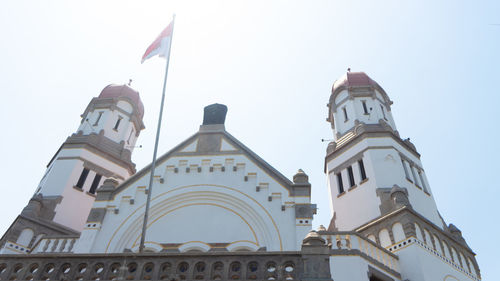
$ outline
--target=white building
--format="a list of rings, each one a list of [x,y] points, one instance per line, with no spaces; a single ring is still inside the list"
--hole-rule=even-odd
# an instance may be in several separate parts
[[[160,157],[155,168],[144,253],[138,253],[150,174],[150,165],[137,172],[130,158],[137,138],[144,127],[142,120],[144,109],[138,93],[126,85],[109,85],[92,101],[82,115],[82,121],[76,133],[69,137],[50,162],[33,198],[1,239],[0,279],[53,280],[79,279],[112,280],[164,279],[171,280],[195,279],[214,280],[256,279],[275,280],[481,280],[474,252],[468,247],[459,230],[451,224],[447,226],[438,211],[417,150],[408,139],[400,139],[391,111],[392,102],[382,88],[362,72],[349,72],[334,83],[329,102],[328,120],[333,128],[334,140],[328,146],[325,165],[331,205],[332,219],[328,227],[310,231],[316,206],[310,202],[311,186],[305,173],[301,169],[289,180],[227,132],[224,125],[227,109],[225,105],[215,104],[206,107],[204,119],[199,131]]]

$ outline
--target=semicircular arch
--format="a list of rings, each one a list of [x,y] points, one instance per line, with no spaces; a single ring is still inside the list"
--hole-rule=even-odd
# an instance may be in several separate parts
[[[266,209],[257,201],[241,191],[226,186],[216,185],[190,185],[175,188],[157,195],[152,199],[149,218],[148,229],[167,215],[177,210],[191,206],[210,206],[223,209],[239,217],[249,228],[254,238],[250,243],[255,243],[255,247],[266,247],[273,250],[273,245],[279,245],[279,249],[274,246],[275,250],[283,250],[281,236],[275,221]],[[117,228],[112,235],[104,252],[120,252],[127,248],[132,249],[136,248],[141,235],[143,215],[145,203],[135,209]],[[229,243],[236,241],[225,241]]]

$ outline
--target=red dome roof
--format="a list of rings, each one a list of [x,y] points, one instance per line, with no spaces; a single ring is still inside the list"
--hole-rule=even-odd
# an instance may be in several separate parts
[[[354,87],[361,87],[365,86],[366,87],[378,86],[378,84],[374,81],[366,74],[363,72],[347,72],[346,74],[336,81],[335,82],[332,89],[332,92],[335,92],[337,89],[345,87],[345,88]]]
[[[134,103],[137,108],[138,114],[141,120],[143,118],[144,112],[144,106],[139,96],[139,92],[133,89],[127,85],[122,85],[110,84],[103,89],[98,98],[116,98],[125,97],[130,99]]]

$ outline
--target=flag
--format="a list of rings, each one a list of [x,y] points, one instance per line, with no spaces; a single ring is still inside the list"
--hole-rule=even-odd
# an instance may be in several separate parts
[[[141,64],[146,60],[158,54],[160,57],[167,57],[169,53],[170,49],[170,43],[172,38],[173,30],[173,20],[159,35],[147,49],[142,58]]]

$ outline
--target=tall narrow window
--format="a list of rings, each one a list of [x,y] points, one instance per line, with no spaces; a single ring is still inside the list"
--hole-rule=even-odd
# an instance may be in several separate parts
[[[348,117],[346,107],[343,107],[342,110],[343,110],[344,118],[344,122],[347,122],[348,121]]]
[[[366,103],[367,102],[363,100],[362,103],[363,108],[364,112],[364,114],[369,114],[368,111]]]
[[[89,169],[85,168],[84,168],[76,185],[76,187],[80,188],[81,189],[83,188],[84,184],[89,173]]]
[[[119,116],[117,121],[116,122],[116,123],[113,129],[116,130],[118,130],[119,125],[122,119],[122,118],[123,117]]]
[[[336,173],[338,186],[339,194],[340,194],[344,192],[343,184],[342,180],[342,176],[340,172],[337,175]]]
[[[347,168],[349,181],[350,187],[351,187],[355,186],[355,182],[354,177],[353,170],[352,166],[350,166]]]
[[[424,191],[427,192],[428,192],[423,176],[422,171],[420,170],[418,170],[418,172],[420,180],[422,186]]]
[[[384,112],[384,108],[381,104],[380,106],[383,116],[383,117],[385,120],[389,120],[386,118],[385,110]]]
[[[405,162],[404,160],[401,160],[403,168],[404,168],[405,175],[408,180],[410,180],[410,176]]]
[[[415,169],[411,164],[410,166],[410,170],[411,170],[415,185],[419,186],[418,187],[420,186],[418,182],[418,178],[417,178],[415,173]]]
[[[89,193],[94,194],[95,194],[96,189],[97,189],[102,177],[102,175],[98,174],[96,174],[90,188]]]
[[[93,125],[93,126],[97,126],[103,114],[102,110],[100,113],[99,111],[99,114],[94,124]]]
[[[132,128],[129,136],[127,140],[127,144],[131,143],[130,142],[131,137],[134,132],[134,129]]]
[[[365,180],[367,178],[366,175],[364,164],[362,159],[361,158],[358,162],[360,172],[361,180]]]

